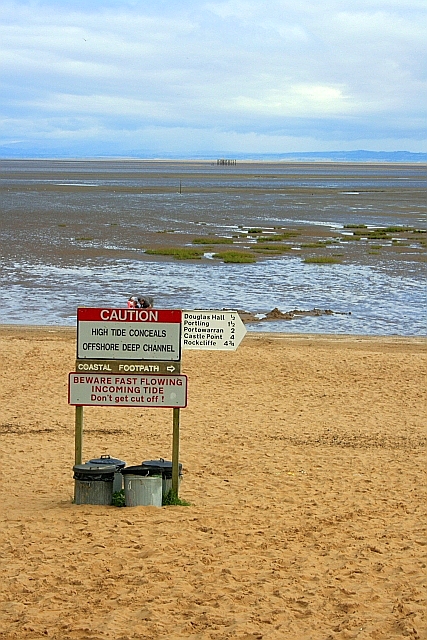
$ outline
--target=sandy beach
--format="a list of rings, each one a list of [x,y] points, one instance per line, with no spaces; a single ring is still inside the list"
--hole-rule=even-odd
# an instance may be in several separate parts
[[[2,490],[0,532],[2,567],[0,589],[0,640],[49,638],[57,640],[111,639],[304,640],[427,638],[427,485],[426,480],[427,338],[247,334],[236,352],[185,351],[181,371],[188,375],[189,406],[181,411],[181,460],[184,472],[180,495],[192,506],[122,508],[73,504],[74,408],[67,404],[67,376],[74,368],[77,336],[72,328],[1,326],[0,335],[2,357],[0,442]],[[107,453],[132,465],[148,459],[171,458],[172,409],[85,408],[84,461]]]

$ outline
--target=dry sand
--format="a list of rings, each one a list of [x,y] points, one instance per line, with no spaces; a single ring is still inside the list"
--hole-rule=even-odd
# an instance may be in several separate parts
[[[189,376],[189,406],[181,411],[181,459],[185,472],[180,494],[193,506],[120,508],[73,504],[74,408],[67,405],[67,374],[74,369],[75,333],[72,329],[1,327],[0,336],[2,358],[0,442],[2,477],[0,639],[85,639],[278,639],[297,640],[427,638],[426,358],[427,339],[375,338],[249,334],[235,353],[192,351],[183,353],[183,372]],[[85,408],[84,460],[108,453],[131,464],[171,455],[172,410]]]

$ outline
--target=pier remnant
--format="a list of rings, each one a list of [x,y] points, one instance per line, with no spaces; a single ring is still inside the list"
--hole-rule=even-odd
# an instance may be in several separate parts
[[[235,166],[237,164],[237,160],[236,159],[232,159],[220,158],[221,159],[217,159],[217,165]]]

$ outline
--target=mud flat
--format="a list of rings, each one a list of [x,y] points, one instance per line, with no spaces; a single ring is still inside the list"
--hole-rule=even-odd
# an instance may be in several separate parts
[[[2,351],[0,445],[2,460],[0,538],[2,565],[0,624],[0,640],[52,638],[60,640],[197,638],[202,639],[368,639],[426,638],[427,629],[425,599],[427,582],[426,383],[427,338],[247,334],[236,353],[185,351],[182,370],[189,376],[189,406],[181,411],[181,460],[185,469],[181,494],[192,506],[116,508],[73,504],[74,409],[67,404],[67,374],[74,368],[75,329],[0,327],[0,346]],[[107,453],[133,464],[159,457],[170,458],[172,411],[160,409],[88,408],[85,412],[84,460]]]
[[[135,161],[8,161],[0,162],[1,225],[0,248],[0,280],[2,295],[0,323],[74,324],[76,306],[123,306],[131,293],[152,295],[158,308],[234,308],[265,315],[276,307],[282,312],[318,309],[352,313],[348,316],[312,317],[295,314],[286,331],[378,335],[425,335],[425,292],[427,240],[425,191],[427,186],[425,164],[240,162],[233,166],[219,166],[214,162]],[[259,324],[259,331],[282,331],[273,320]],[[23,319],[22,305],[31,309]]]

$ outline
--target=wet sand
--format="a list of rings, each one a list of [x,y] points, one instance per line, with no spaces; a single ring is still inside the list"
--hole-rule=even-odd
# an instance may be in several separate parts
[[[239,162],[235,167],[221,167],[210,161],[21,161],[5,160],[0,163],[0,189],[4,210],[4,243],[0,243],[3,255],[15,259],[17,254],[30,254],[35,259],[71,262],[100,259],[154,259],[146,251],[157,251],[192,247],[208,253],[228,251],[247,252],[258,262],[283,256],[307,258],[334,258],[339,262],[369,265],[379,262],[406,262],[424,270],[426,258],[425,189],[426,169],[424,164]],[[370,226],[369,233],[352,228],[343,232],[342,224],[360,223]],[[372,232],[379,228],[395,229],[379,236]],[[198,243],[202,239],[212,240],[212,245]],[[157,260],[166,261],[174,258],[158,256]],[[250,228],[258,229],[258,233],[247,233]],[[276,236],[287,235],[279,242]],[[210,260],[202,255],[201,261]]]
[[[116,508],[73,504],[74,408],[67,405],[67,376],[75,364],[75,333],[74,329],[4,326],[0,328],[2,417],[1,422],[2,492],[0,528],[2,567],[0,622],[0,640],[54,638],[58,640],[115,639],[256,639],[325,640],[350,638],[383,640],[427,637],[426,386],[427,339],[248,334],[235,353],[184,351],[182,371],[189,376],[189,406],[181,411],[181,460],[185,471],[180,493],[192,506]],[[107,453],[130,464],[171,455],[172,410],[87,408],[85,414],[84,460]]]

